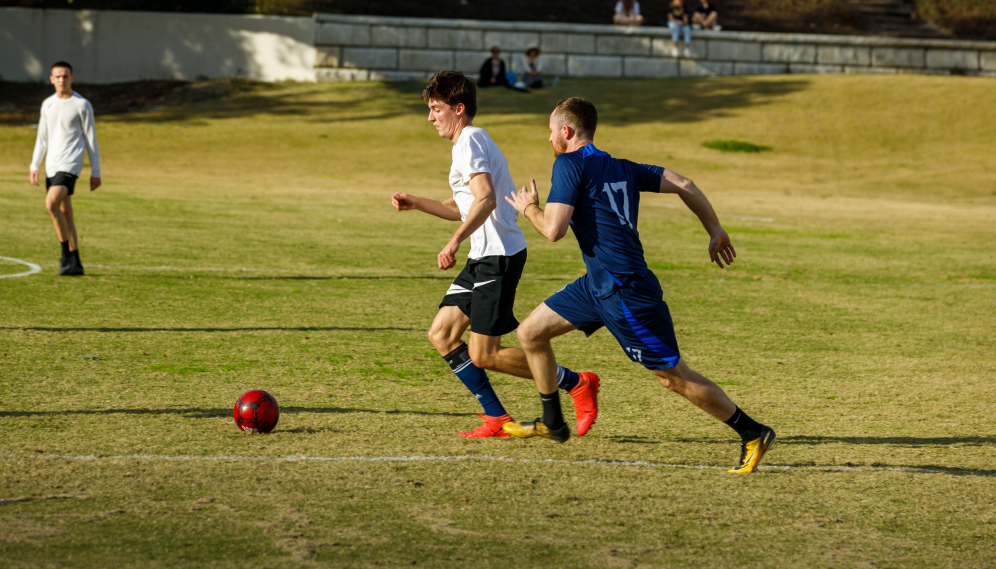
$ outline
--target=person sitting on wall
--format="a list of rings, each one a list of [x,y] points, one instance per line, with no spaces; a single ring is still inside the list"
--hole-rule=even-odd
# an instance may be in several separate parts
[[[615,25],[642,26],[644,20],[640,12],[639,2],[632,0],[619,0],[615,7],[615,13],[613,19]]]
[[[491,57],[484,62],[480,70],[478,86],[482,87],[503,86],[508,87],[509,85],[506,75],[506,66],[504,61],[500,59],[500,48],[496,46],[491,49]]]
[[[722,28],[718,24],[718,13],[715,7],[711,4],[710,0],[700,0],[700,1],[693,14],[692,18],[693,26],[699,28],[709,30],[718,31]]]
[[[543,77],[541,71],[543,67],[539,58],[540,50],[538,47],[532,47],[526,51],[525,71],[522,78],[526,87],[533,88],[542,88],[544,85]]]
[[[667,9],[668,20],[667,23],[672,32],[673,47],[672,48],[672,57],[678,57],[679,53],[679,36],[683,34],[685,43],[684,56],[691,57],[691,28],[689,22],[689,15],[685,10],[682,0],[673,0]]]

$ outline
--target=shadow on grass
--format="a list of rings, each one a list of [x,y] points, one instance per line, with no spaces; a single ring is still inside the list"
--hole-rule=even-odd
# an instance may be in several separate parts
[[[687,123],[727,116],[740,109],[770,104],[781,98],[806,89],[811,81],[798,78],[763,78],[739,76],[735,77],[660,79],[566,79],[557,88],[536,90],[528,93],[502,89],[484,89],[477,94],[481,117],[498,119],[512,115],[535,115],[538,129],[546,130],[546,118],[559,100],[574,95],[593,101],[599,110],[599,124],[620,125],[660,122],[667,123]],[[165,107],[154,112],[117,115],[107,119],[119,122],[185,122],[200,119],[228,119],[268,115],[291,118],[314,123],[338,123],[382,120],[405,116],[424,121],[427,110],[420,96],[426,82],[390,82],[330,86],[318,85],[284,91],[281,86],[270,86],[221,100]],[[328,92],[340,89],[349,90],[348,99],[329,101]]]
[[[238,327],[224,328],[220,327],[186,328],[131,327],[83,327],[75,328],[53,327],[0,327],[0,330],[36,331],[55,332],[231,332],[254,331],[305,331],[309,332],[320,331],[378,332],[383,331],[412,331],[425,332],[420,328],[382,327],[329,327],[313,326],[311,327]]]
[[[210,418],[223,417],[230,418],[232,414],[232,409],[188,408],[158,409],[129,408],[131,409],[122,409],[64,410],[60,411],[0,411],[0,417],[60,416],[89,415],[182,415],[191,418]],[[311,413],[324,414],[351,414],[355,413],[372,414],[403,415],[461,417],[477,416],[473,413],[440,412],[405,410],[384,410],[353,408],[323,407],[305,407],[281,406],[280,410],[281,414]]]

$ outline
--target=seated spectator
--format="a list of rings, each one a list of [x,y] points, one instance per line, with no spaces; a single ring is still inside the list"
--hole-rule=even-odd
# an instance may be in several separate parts
[[[694,12],[692,19],[693,25],[708,30],[718,31],[722,28],[718,24],[718,13],[715,7],[711,5],[710,0],[700,0],[700,1]]]
[[[542,88],[544,84],[542,73],[542,65],[539,59],[540,50],[537,46],[526,50],[525,70],[521,78],[527,88]]]
[[[643,24],[643,17],[640,13],[640,8],[639,3],[634,0],[619,0],[616,5],[613,20],[615,24],[620,25],[639,26]]]
[[[484,62],[480,70],[479,87],[503,86],[508,87],[509,85],[506,75],[506,69],[505,62],[500,59],[500,49],[496,46],[491,49],[492,56]]]
[[[684,7],[682,0],[673,0],[667,9],[668,19],[667,24],[672,32],[673,47],[672,48],[672,57],[678,57],[679,53],[679,36],[683,34],[685,43],[684,56],[691,57],[691,29],[689,21],[689,16]]]

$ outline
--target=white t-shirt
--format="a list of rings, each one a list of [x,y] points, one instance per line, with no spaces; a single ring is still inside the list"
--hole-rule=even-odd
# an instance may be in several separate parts
[[[43,102],[34,153],[30,170],[38,170],[44,158],[46,163],[46,177],[53,177],[59,172],[67,172],[79,177],[84,163],[84,147],[89,154],[93,177],[100,177],[100,166],[99,151],[96,139],[93,108],[85,98],[74,92],[73,96],[62,100],[55,93]]]
[[[616,3],[615,12],[620,14],[628,15],[624,13],[624,5],[621,0]],[[640,15],[640,9],[639,2],[634,2],[633,10],[631,14],[627,14],[630,16]]]
[[[474,198],[469,186],[472,173],[490,173],[496,193],[496,207],[482,226],[471,235],[471,247],[468,257],[474,259],[490,256],[511,256],[523,250],[527,246],[523,233],[517,224],[518,213],[504,198],[516,190],[509,173],[505,157],[486,131],[477,127],[469,126],[464,128],[452,150],[452,163],[449,179],[454,198],[459,208],[462,220],[466,220]]]

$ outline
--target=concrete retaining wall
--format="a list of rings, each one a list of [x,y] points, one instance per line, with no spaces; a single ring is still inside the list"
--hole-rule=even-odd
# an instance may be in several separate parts
[[[0,8],[0,73],[6,81],[43,81],[49,76],[49,65],[58,59],[73,63],[76,80],[91,83],[109,83],[148,79],[170,79],[191,80],[201,76],[211,77],[237,75],[267,81],[288,79],[315,81],[314,18],[239,16],[139,12],[50,10],[15,8]]]
[[[536,45],[543,50],[544,73],[548,76],[583,77],[661,77],[803,73],[902,73],[959,74],[996,76],[996,42],[982,42],[734,32],[694,32],[690,57],[672,57],[670,30],[656,27],[635,28],[599,25],[346,16],[319,14],[311,18],[0,8],[0,76],[13,81],[45,81],[50,63],[63,58],[74,64],[76,77],[80,82],[106,83],[148,79],[189,79],[234,75],[267,81],[289,79],[304,81],[393,80],[425,79],[442,68],[476,73],[494,45],[501,47],[512,71],[524,70],[525,50]]]
[[[670,30],[655,27],[633,28],[619,26],[380,17],[318,14],[316,18],[316,78],[321,81],[425,79],[439,69],[454,69],[475,74],[496,44],[513,71],[523,71],[526,48],[540,46],[546,76],[591,77],[661,77],[803,73],[910,73],[979,75],[996,76],[996,42],[982,42],[739,32],[694,32],[690,57],[672,57]]]

